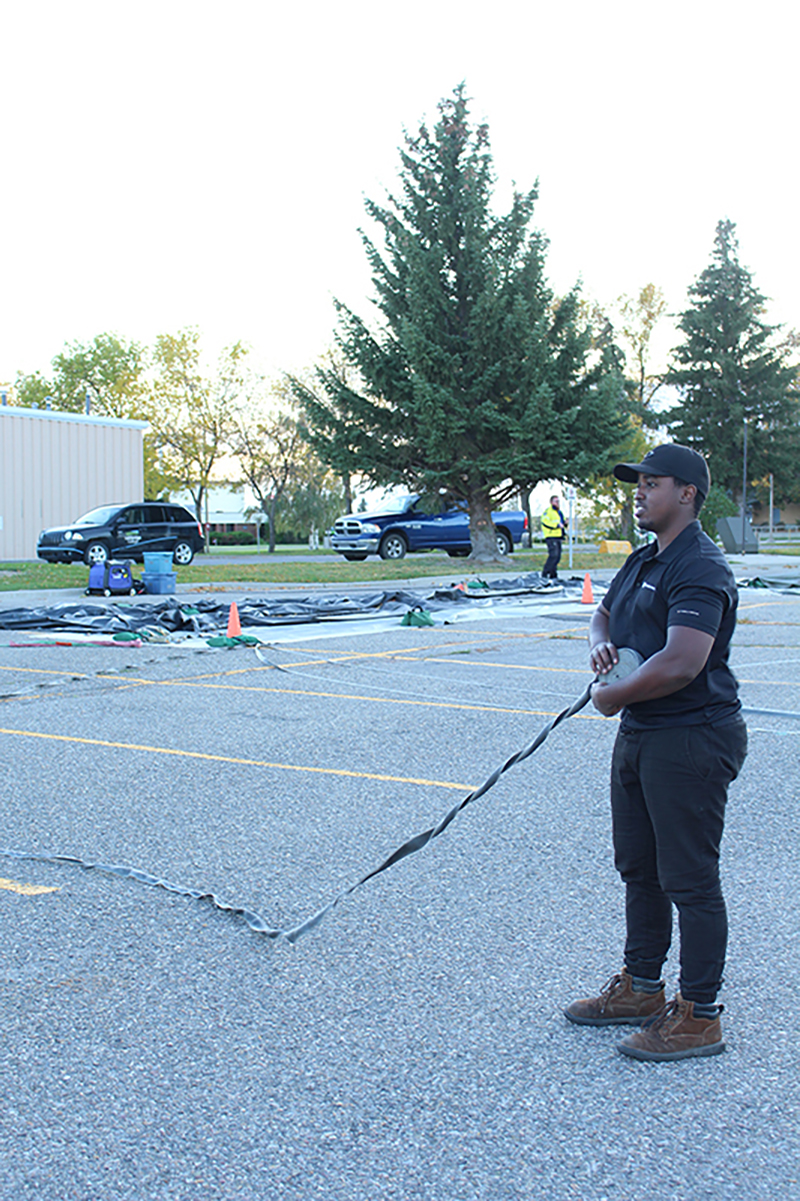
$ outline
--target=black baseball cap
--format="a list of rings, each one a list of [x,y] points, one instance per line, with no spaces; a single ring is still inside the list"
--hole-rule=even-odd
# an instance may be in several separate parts
[[[623,463],[617,464],[613,471],[615,477],[623,482],[636,483],[640,474],[659,476],[671,476],[685,481],[694,485],[703,497],[707,497],[710,486],[710,476],[707,464],[703,456],[689,447],[677,444],[663,444],[648,452],[639,464]]]

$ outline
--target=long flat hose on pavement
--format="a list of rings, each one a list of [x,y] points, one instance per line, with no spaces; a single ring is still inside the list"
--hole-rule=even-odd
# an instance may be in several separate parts
[[[12,849],[0,849],[0,857],[55,864],[71,864],[85,870],[94,870],[119,877],[132,879],[150,886],[161,888],[171,893],[210,903],[218,909],[243,919],[250,929],[271,939],[294,943],[311,930],[315,929],[338,904],[369,881],[405,858],[421,850],[446,830],[458,813],[487,793],[503,774],[532,755],[557,726],[584,708],[590,700],[593,679],[578,698],[546,724],[526,747],[511,756],[488,777],[484,783],[461,800],[435,825],[409,838],[378,865],[342,891],[327,904],[298,925],[287,928],[271,928],[262,917],[247,908],[225,902],[209,892],[171,883],[135,867],[97,863],[66,854],[48,855]],[[614,673],[618,679],[636,669],[640,661],[634,652],[620,650],[620,663]]]

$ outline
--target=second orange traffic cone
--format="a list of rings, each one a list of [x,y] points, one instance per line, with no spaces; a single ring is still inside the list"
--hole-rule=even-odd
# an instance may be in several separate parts
[[[241,628],[237,605],[234,601],[230,607],[227,629],[227,637],[234,638],[241,636]]]
[[[589,573],[587,572],[584,578],[581,603],[586,604],[594,604],[593,590]]]

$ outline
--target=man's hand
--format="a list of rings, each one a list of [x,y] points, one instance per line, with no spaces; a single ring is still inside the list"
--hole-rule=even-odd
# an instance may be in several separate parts
[[[608,641],[599,641],[590,649],[590,670],[601,677],[619,662],[619,656],[616,646]]]
[[[601,681],[594,684],[591,689],[591,699],[594,706],[603,716],[610,717],[615,716],[624,707],[624,703],[614,698],[619,690],[618,683],[605,684]]]

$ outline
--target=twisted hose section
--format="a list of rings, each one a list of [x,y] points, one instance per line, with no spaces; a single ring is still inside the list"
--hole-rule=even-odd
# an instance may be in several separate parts
[[[437,825],[417,834],[405,842],[393,852],[379,865],[340,893],[330,902],[298,926],[284,931],[264,931],[271,937],[279,937],[290,943],[294,943],[305,934],[317,927],[340,902],[370,880],[408,856],[417,852],[442,833],[465,807],[481,797],[497,782],[504,773],[533,754],[557,726],[584,708],[590,699],[593,680],[578,699],[552,719],[525,748],[511,756],[487,778],[481,786],[470,793],[450,810]]]

